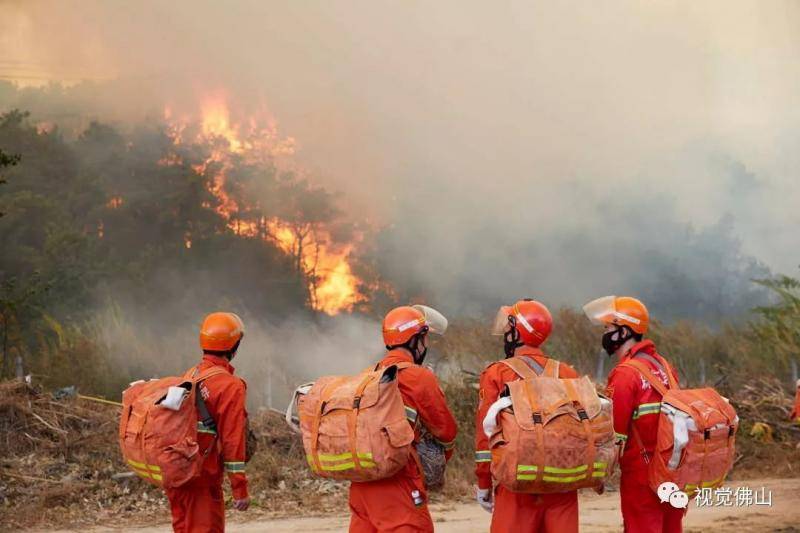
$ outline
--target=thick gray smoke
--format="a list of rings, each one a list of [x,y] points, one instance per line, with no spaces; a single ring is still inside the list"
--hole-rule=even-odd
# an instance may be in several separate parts
[[[355,374],[376,363],[383,355],[380,323],[363,317],[344,315],[334,317],[299,315],[275,322],[234,309],[242,315],[247,331],[233,363],[237,373],[248,382],[248,403],[252,408],[264,407],[285,408],[295,388],[322,375]],[[166,327],[149,319],[134,307],[115,306],[107,308],[97,316],[95,324],[99,340],[107,350],[114,368],[133,379],[178,375],[198,362],[202,355],[198,341],[198,332],[203,315],[209,310],[197,310],[196,320],[175,320]]]
[[[519,296],[535,296],[553,305],[576,304],[605,293],[634,293],[648,300],[661,317],[698,316],[714,322],[722,315],[740,314],[756,301],[749,279],[774,271],[792,273],[798,261],[799,152],[794,148],[800,128],[799,5],[793,2],[535,3],[436,2],[432,3],[201,1],[141,2],[129,5],[86,0],[79,2],[4,2],[0,31],[0,75],[32,84],[36,79],[95,80],[99,85],[61,94],[59,101],[73,111],[46,105],[31,94],[7,94],[3,105],[18,105],[58,120],[58,112],[105,115],[120,120],[160,113],[163,105],[191,104],[206,91],[225,89],[233,105],[246,109],[266,105],[277,118],[282,133],[298,139],[298,158],[320,184],[343,191],[342,207],[382,228],[376,249],[381,272],[405,297],[424,296],[450,314],[480,313]]]

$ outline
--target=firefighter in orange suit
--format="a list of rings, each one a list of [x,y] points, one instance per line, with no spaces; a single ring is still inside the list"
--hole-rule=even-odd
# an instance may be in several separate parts
[[[208,315],[201,326],[200,343],[204,354],[198,368],[200,372],[216,367],[226,369],[226,373],[216,374],[201,382],[199,388],[209,416],[204,422],[202,412],[198,424],[198,438],[201,450],[208,450],[202,473],[197,479],[177,489],[168,489],[167,494],[171,508],[173,528],[176,533],[223,532],[225,515],[222,485],[223,481],[223,472],[227,473],[233,492],[233,508],[244,512],[249,506],[248,484],[245,472],[246,452],[247,414],[245,409],[246,387],[245,381],[234,375],[234,369],[230,362],[235,355],[244,333],[242,320],[236,314],[219,312]]]
[[[792,412],[790,415],[790,419],[796,424],[800,425],[800,379],[796,383],[796,391],[794,407]]]
[[[623,449],[620,461],[621,474],[620,489],[621,506],[625,531],[629,533],[674,533],[682,531],[682,520],[686,510],[672,507],[668,502],[662,503],[648,483],[648,463],[654,452],[656,442],[661,396],[634,368],[619,364],[634,357],[646,364],[655,377],[669,387],[669,381],[666,372],[671,371],[677,384],[679,378],[674,370],[665,368],[653,342],[642,338],[649,327],[649,314],[644,304],[635,298],[608,296],[592,301],[584,306],[584,311],[592,322],[605,327],[601,345],[610,356],[618,356],[618,364],[609,372],[607,393],[613,402],[614,427],[618,443]]]
[[[477,500],[483,508],[492,513],[491,533],[516,532],[536,532],[569,533],[578,532],[578,506],[577,491],[548,494],[515,493],[500,485],[494,488],[490,470],[491,456],[488,439],[483,428],[483,422],[489,408],[499,397],[506,383],[521,378],[507,365],[496,362],[489,365],[482,373],[480,379],[480,401],[476,416],[475,452],[477,484]],[[492,333],[504,336],[504,350],[507,358],[511,357],[520,358],[530,366],[537,374],[563,378],[578,378],[576,371],[569,365],[555,361],[544,354],[540,348],[552,331],[552,317],[545,305],[533,300],[522,300],[511,306],[500,307]]]
[[[403,362],[414,364],[398,371],[398,384],[405,406],[408,420],[415,430],[415,445],[419,438],[421,424],[444,447],[447,460],[451,457],[457,430],[456,423],[435,375],[428,368],[421,366],[427,351],[427,334],[431,332],[443,334],[447,326],[447,320],[433,309],[423,306],[405,306],[394,309],[387,314],[383,322],[383,338],[388,352],[378,365],[384,367]],[[372,482],[351,483],[349,501],[351,513],[350,533],[382,532],[404,533],[433,531],[433,524],[427,505],[427,495],[416,452],[412,452],[412,456],[405,467],[392,477]]]

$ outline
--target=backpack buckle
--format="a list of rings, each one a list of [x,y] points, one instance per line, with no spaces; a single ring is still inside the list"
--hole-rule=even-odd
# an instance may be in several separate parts
[[[542,424],[543,421],[541,413],[537,412],[534,412],[532,416],[534,424]]]
[[[358,397],[354,397],[353,405],[353,409],[359,409],[360,405],[361,398],[359,395]]]
[[[586,412],[583,408],[578,408],[577,411],[578,416],[581,421],[585,420],[589,420],[589,418]]]

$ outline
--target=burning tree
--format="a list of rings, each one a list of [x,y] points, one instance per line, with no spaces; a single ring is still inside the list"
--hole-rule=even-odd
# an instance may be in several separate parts
[[[215,198],[214,210],[225,219],[228,228],[237,235],[273,242],[292,259],[293,269],[307,281],[310,307],[331,314],[352,310],[359,297],[359,283],[349,262],[355,236],[352,231],[341,231],[348,225],[341,220],[342,213],[335,207],[335,195],[308,182],[287,158],[295,152],[295,141],[290,137],[282,138],[278,133],[274,120],[263,110],[242,122],[233,121],[224,96],[217,93],[204,99],[200,106],[202,115],[198,120],[188,116],[177,117],[169,107],[164,113],[176,151],[162,160],[165,165],[179,164],[183,159],[178,151],[188,146],[199,146],[207,150],[204,160],[193,167],[196,172],[208,179],[208,189]],[[190,234],[185,244],[191,246]]]

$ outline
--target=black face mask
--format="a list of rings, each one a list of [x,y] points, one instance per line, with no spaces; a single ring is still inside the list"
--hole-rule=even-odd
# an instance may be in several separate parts
[[[512,315],[507,318],[512,328],[504,333],[504,352],[507,359],[514,355],[516,348],[520,347],[524,344],[519,341],[520,336],[518,331],[516,328],[516,320]]]
[[[606,332],[602,337],[602,347],[610,357],[628,340],[633,337],[633,332],[628,326],[619,326],[614,330]]]
[[[426,344],[420,351],[421,340],[427,334],[428,330],[426,326],[422,331],[410,339],[405,346],[411,353],[415,364],[420,365],[423,363],[428,351],[428,348]]]
[[[415,364],[420,365],[422,365],[427,354],[428,350],[427,345],[421,352],[417,351],[414,355],[414,360]]]

